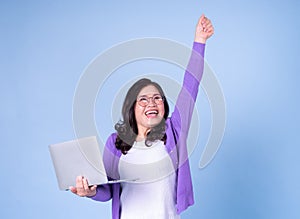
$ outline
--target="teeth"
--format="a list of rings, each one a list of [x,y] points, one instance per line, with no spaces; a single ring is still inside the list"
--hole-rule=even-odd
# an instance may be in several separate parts
[[[158,114],[158,112],[156,111],[149,111],[145,113],[147,114],[145,115],[152,114]]]

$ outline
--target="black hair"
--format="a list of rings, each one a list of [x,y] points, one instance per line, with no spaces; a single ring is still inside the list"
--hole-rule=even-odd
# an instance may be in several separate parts
[[[115,143],[116,148],[125,154],[130,150],[138,134],[138,129],[136,120],[135,115],[135,106],[137,97],[140,92],[143,88],[147,86],[152,85],[156,87],[163,99],[164,107],[164,114],[163,118],[159,124],[151,128],[147,134],[145,142],[147,146],[151,146],[151,143],[157,140],[162,140],[166,144],[166,137],[165,130],[166,126],[165,122],[169,114],[169,106],[161,86],[157,83],[145,78],[143,78],[134,83],[130,88],[127,93],[123,105],[122,110],[122,114],[123,120],[122,120],[115,124],[115,129],[117,132],[117,137]]]

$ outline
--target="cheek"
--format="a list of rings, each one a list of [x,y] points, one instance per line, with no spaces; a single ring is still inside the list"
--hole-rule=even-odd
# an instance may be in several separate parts
[[[165,105],[163,105],[159,106],[160,117],[161,115],[163,117],[165,113],[164,106]]]
[[[140,119],[143,113],[143,109],[141,109],[141,107],[137,105],[135,107],[135,116],[137,121]]]

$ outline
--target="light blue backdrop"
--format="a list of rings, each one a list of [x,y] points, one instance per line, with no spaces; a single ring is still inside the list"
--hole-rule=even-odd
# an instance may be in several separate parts
[[[58,190],[53,167],[47,145],[75,138],[72,123],[72,102],[75,89],[81,74],[90,61],[103,51],[118,43],[134,38],[149,37],[158,37],[167,38],[191,46],[196,22],[201,13],[205,13],[214,22],[215,34],[209,41],[206,50],[206,60],[217,75],[222,86],[226,100],[227,110],[227,128],[221,147],[212,163],[204,169],[198,169],[199,158],[205,144],[209,126],[209,107],[205,95],[201,93],[197,103],[202,123],[199,143],[191,157],[191,162],[196,204],[182,214],[182,218],[207,218],[211,219],[236,218],[300,218],[300,171],[299,126],[300,122],[299,109],[299,75],[300,1],[239,1],[235,0],[221,1],[157,1],[62,1],[1,1],[0,8],[1,108],[0,120],[1,140],[1,204],[0,218],[107,218],[111,215],[110,203],[99,203]],[[98,102],[96,119],[104,136],[113,130],[111,119],[101,120],[101,110],[102,102]],[[140,64],[135,73],[158,73],[167,71],[165,67],[156,70],[149,65],[145,71]],[[130,74],[120,74],[119,80],[128,82]],[[174,77],[181,81],[181,72],[177,69]],[[109,84],[105,85],[108,91],[115,84]]]

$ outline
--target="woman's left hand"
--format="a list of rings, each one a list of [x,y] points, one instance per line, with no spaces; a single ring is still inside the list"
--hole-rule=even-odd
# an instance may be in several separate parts
[[[77,176],[76,179],[76,186],[70,186],[70,191],[75,194],[82,197],[89,197],[96,195],[96,191],[97,187],[96,185],[91,186],[90,187],[86,178],[82,176]]]
[[[214,32],[214,28],[210,20],[203,14],[202,14],[198,21],[196,28],[195,34],[195,38],[194,41],[196,42],[203,43],[205,44],[207,39],[211,37],[212,36]]]

